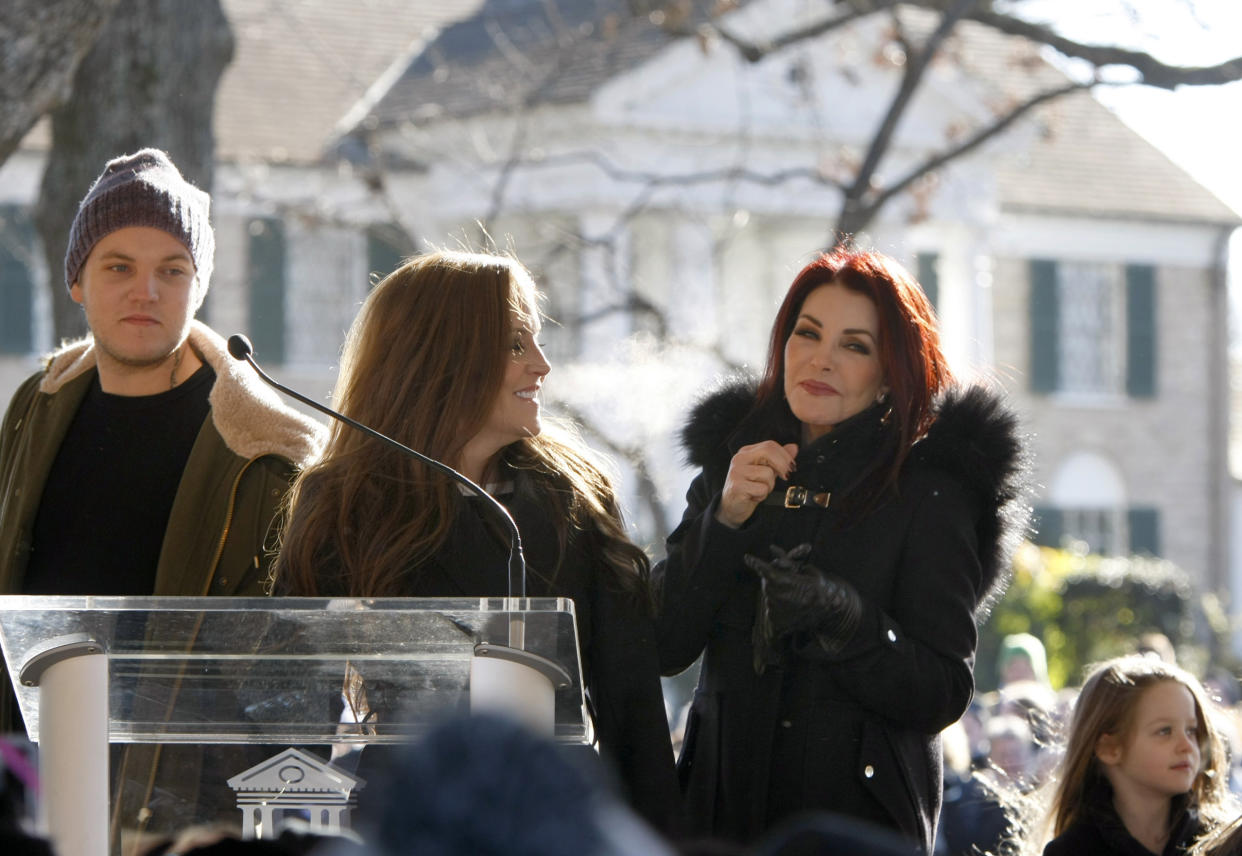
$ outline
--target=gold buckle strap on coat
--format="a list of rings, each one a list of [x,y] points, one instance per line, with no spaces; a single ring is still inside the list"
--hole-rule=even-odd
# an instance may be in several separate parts
[[[790,485],[784,493],[783,497],[778,493],[773,493],[765,500],[765,504],[775,505],[790,509],[808,507],[828,508],[831,492],[814,493],[804,486]]]

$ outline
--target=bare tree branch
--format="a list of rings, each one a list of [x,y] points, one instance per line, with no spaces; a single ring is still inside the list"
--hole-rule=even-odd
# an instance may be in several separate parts
[[[796,167],[769,173],[757,172],[741,165],[697,172],[671,174],[631,170],[619,166],[598,151],[581,151],[517,161],[514,165],[529,168],[556,167],[585,163],[595,166],[615,181],[640,184],[654,189],[671,186],[678,187],[727,181],[748,182],[765,186],[776,186],[798,179],[808,179],[824,185],[844,189],[843,183],[824,175],[822,171],[809,167]]]
[[[522,157],[526,143],[526,121],[520,117],[510,142],[509,153],[492,188],[490,204],[488,211],[481,220],[480,225],[485,233],[490,233],[492,222],[504,211],[505,194],[514,173],[522,163]]]
[[[869,148],[846,190],[835,232],[844,239],[866,227],[888,201],[922,177],[996,136],[1033,108],[1075,91],[1105,84],[1098,70],[1108,66],[1121,66],[1133,70],[1136,83],[1169,89],[1184,85],[1215,85],[1242,80],[1242,57],[1209,66],[1193,67],[1174,66],[1160,61],[1147,52],[1110,45],[1089,44],[1063,36],[1049,26],[995,11],[992,4],[975,0],[838,0],[832,11],[821,20],[763,41],[749,41],[733,30],[716,23],[707,25],[749,62],[756,62],[790,45],[826,34],[854,21],[888,10],[894,14],[901,9],[917,9],[941,14],[936,28],[917,50],[911,50],[909,39],[898,37],[907,50],[907,61],[901,83],[869,144]],[[964,20],[976,22],[1004,34],[1054,48],[1064,56],[1088,62],[1098,71],[1089,82],[1073,83],[1035,95],[1018,105],[1012,112],[976,132],[960,144],[928,158],[888,188],[876,188],[875,177],[891,147],[896,128],[920,86],[927,66],[939,53],[956,24]]]
[[[1136,83],[1169,89],[1182,85],[1217,85],[1242,79],[1242,56],[1210,66],[1191,67],[1170,65],[1157,59],[1147,52],[1108,45],[1087,44],[1061,35],[1048,26],[1012,15],[999,13],[989,8],[970,12],[963,17],[1003,33],[1050,46],[1065,56],[1084,60],[1096,66],[1127,66],[1140,75]],[[847,0],[849,10],[774,38],[760,42],[750,42],[718,25],[711,25],[722,39],[734,46],[747,61],[755,62],[792,44],[824,34],[852,21],[889,9],[906,7],[951,14],[958,0]]]
[[[846,191],[837,228],[838,233],[846,240],[867,222],[858,216],[873,182],[879,164],[891,146],[894,133],[922,81],[926,70],[958,22],[980,0],[954,0],[953,7],[944,14],[936,27],[913,57],[908,57],[901,83],[872,139],[867,152],[855,176],[855,180]]]
[[[774,38],[758,42],[752,42],[745,39],[719,24],[706,25],[709,30],[715,32],[723,40],[735,47],[743,58],[753,63],[762,60],[765,56],[778,51],[791,44],[814,38],[887,8],[896,8],[903,0],[877,0],[863,8],[852,8],[845,12]]]
[[[639,496],[650,513],[654,528],[652,535],[654,543],[662,545],[670,533],[665,520],[665,510],[660,495],[659,487],[652,476],[642,446],[628,446],[618,443],[597,428],[587,415],[565,402],[557,401],[557,408],[601,444],[613,455],[622,459],[631,466],[638,482]]]
[[[616,303],[601,307],[589,313],[583,313],[571,323],[584,326],[614,314],[622,314],[630,317],[644,315],[654,319],[656,329],[652,332],[659,340],[666,340],[669,332],[667,319],[655,304],[641,295],[632,292]]]
[[[1180,85],[1217,85],[1242,79],[1242,56],[1212,66],[1194,67],[1171,66],[1158,60],[1149,53],[1112,46],[1085,44],[1059,35],[1046,26],[989,11],[971,13],[968,18],[1010,35],[1020,36],[1035,42],[1046,44],[1066,56],[1085,60],[1098,67],[1114,65],[1128,66],[1139,73],[1139,83],[1155,87],[1172,89]],[[925,0],[914,5],[929,7],[944,5],[945,0]]]
[[[1035,107],[1078,90],[1090,88],[1095,83],[1069,83],[1062,87],[1042,92],[998,117],[995,122],[978,130],[958,145],[943,151],[929,158],[908,172],[905,176],[866,200],[865,210],[861,212],[869,220],[893,197],[921,178],[966,154],[1002,132]]]
[[[4,162],[38,119],[68,99],[76,70],[119,0],[6,0],[0,7],[0,114],[0,163]]]

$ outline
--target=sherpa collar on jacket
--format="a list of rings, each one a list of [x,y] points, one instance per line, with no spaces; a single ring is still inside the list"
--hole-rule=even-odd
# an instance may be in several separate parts
[[[273,454],[285,458],[299,467],[305,467],[318,458],[324,445],[325,431],[320,424],[284,404],[277,393],[261,381],[250,366],[230,357],[224,339],[200,321],[194,320],[188,338],[189,343],[215,373],[216,380],[209,396],[213,423],[228,448],[246,460]],[[89,336],[63,345],[48,357],[45,375],[39,386],[40,393],[54,394],[69,382],[96,367],[96,353],[93,337]]]
[[[903,467],[927,467],[947,472],[978,498],[982,511],[976,525],[986,595],[981,608],[985,610],[1004,589],[1012,554],[1026,533],[1029,516],[1029,464],[1015,414],[996,393],[979,384],[948,389],[935,403],[936,418],[926,435],[914,445]],[[690,464],[708,470],[727,467],[734,432],[755,405],[756,382],[749,378],[734,378],[695,405],[680,436]],[[748,444],[763,438],[737,438]]]

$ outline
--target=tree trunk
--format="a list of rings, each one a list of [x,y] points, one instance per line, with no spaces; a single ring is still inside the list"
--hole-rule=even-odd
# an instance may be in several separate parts
[[[53,142],[34,216],[48,262],[55,335],[61,339],[85,333],[85,323],[79,308],[70,300],[62,272],[69,230],[79,203],[108,159],[149,146],[165,149],[188,181],[209,192],[212,184],[214,155],[213,112],[218,82],[234,51],[232,32],[218,0],[128,0],[116,9],[76,73],[71,99],[52,113]]]
[[[0,117],[0,165],[4,162],[39,118],[68,98],[75,70],[95,40],[118,0],[6,0],[0,7]]]

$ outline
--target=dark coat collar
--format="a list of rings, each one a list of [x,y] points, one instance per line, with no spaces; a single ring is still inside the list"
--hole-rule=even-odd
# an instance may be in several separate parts
[[[1105,778],[1099,776],[1093,785],[1088,785],[1085,796],[1087,822],[1094,824],[1100,836],[1111,848],[1110,852],[1139,855],[1150,852],[1129,833],[1114,807],[1112,786]],[[1190,805],[1187,795],[1181,795],[1173,799],[1169,839],[1163,854],[1184,853],[1200,830],[1198,811]]]
[[[906,461],[903,472],[918,467],[943,471],[963,485],[980,503],[981,512],[976,522],[986,592],[981,609],[985,609],[1002,593],[1007,582],[1010,557],[1026,533],[1030,514],[1029,465],[1016,415],[997,393],[979,384],[947,390],[936,403],[936,419],[926,436],[916,443]],[[755,438],[739,436],[754,422],[756,383],[750,378],[733,378],[695,405],[680,435],[688,463],[708,471],[723,473],[738,441],[755,443]],[[867,419],[869,410],[854,419]]]

